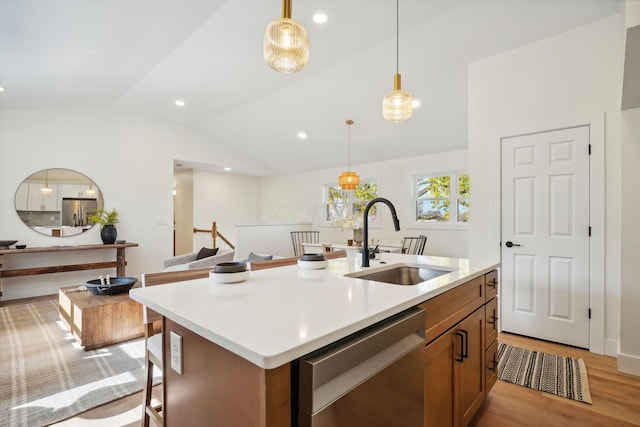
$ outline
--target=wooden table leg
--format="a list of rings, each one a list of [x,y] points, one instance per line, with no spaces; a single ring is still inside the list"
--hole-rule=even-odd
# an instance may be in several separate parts
[[[117,277],[121,277],[125,276],[126,258],[125,260],[125,248],[117,248],[117,252],[116,259],[118,265],[117,268]]]

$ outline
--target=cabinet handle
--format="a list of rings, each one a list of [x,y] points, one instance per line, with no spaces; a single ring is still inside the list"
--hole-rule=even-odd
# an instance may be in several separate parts
[[[496,279],[492,279],[491,281],[486,284],[490,287],[491,287],[495,288],[497,284],[497,280]]]
[[[463,348],[464,344],[464,336],[463,334],[459,332],[455,332],[455,336],[456,334],[460,339],[460,358],[455,357],[455,361],[459,362],[463,362],[464,360],[464,352]]]
[[[495,322],[499,319],[498,318],[497,316],[490,316],[490,318],[488,318],[492,320],[488,320],[487,319],[487,323],[492,324],[497,323]]]
[[[461,330],[461,331],[464,335],[464,340],[463,338],[464,344],[464,349],[462,357],[464,358],[468,358],[468,332],[465,330]]]
[[[496,371],[497,365],[498,367],[498,362],[494,359],[487,368],[488,368],[489,371]]]

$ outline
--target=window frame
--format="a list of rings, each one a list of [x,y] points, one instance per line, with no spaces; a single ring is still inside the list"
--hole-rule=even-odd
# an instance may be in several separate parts
[[[459,179],[460,175],[465,174],[469,175],[468,169],[464,168],[449,168],[451,169],[435,170],[429,172],[417,173],[411,175],[411,192],[409,212],[411,216],[412,228],[423,229],[454,229],[456,230],[469,228],[469,221],[458,221],[458,199],[468,199],[471,206],[470,198],[470,194],[465,197],[459,195]],[[418,199],[417,194],[417,184],[420,179],[444,176],[447,175],[450,177],[450,193],[447,199],[449,202],[449,221],[432,221],[434,222],[420,221],[417,218],[417,202],[425,199]]]
[[[338,228],[340,227],[332,224],[333,220],[327,218],[329,193],[329,188],[340,186],[337,182],[332,182],[323,184],[323,225]],[[341,190],[347,193],[347,211],[346,215],[353,215],[355,210],[355,204],[360,200],[355,198],[355,190]],[[371,178],[367,179],[360,179],[360,185],[368,183],[372,183],[377,185],[376,197],[380,197],[380,182],[378,178]],[[380,223],[380,219],[377,215],[376,218],[368,221],[368,226],[374,228],[378,228]]]

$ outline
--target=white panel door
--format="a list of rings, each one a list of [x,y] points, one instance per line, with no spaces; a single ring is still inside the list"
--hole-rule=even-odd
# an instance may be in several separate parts
[[[501,295],[502,331],[510,332],[585,348],[589,346],[589,126],[545,132],[502,139],[502,246],[501,250],[502,264]]]

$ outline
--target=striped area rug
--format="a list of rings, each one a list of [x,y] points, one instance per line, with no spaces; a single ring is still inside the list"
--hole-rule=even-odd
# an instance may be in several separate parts
[[[60,321],[58,315],[57,301],[41,301],[29,304],[0,307],[0,426],[44,426],[67,418],[92,408],[136,392],[142,389],[144,374],[144,343],[141,339],[86,352],[81,348]]]
[[[586,368],[583,360],[544,353],[512,346],[499,342],[498,353],[499,362],[498,367],[498,378],[501,380],[586,403],[592,404]]]

